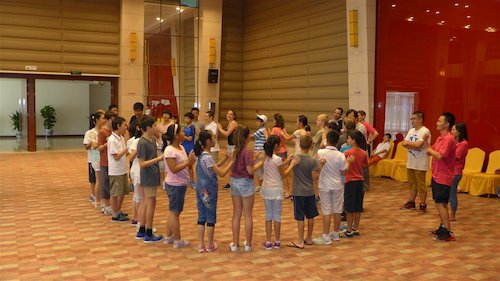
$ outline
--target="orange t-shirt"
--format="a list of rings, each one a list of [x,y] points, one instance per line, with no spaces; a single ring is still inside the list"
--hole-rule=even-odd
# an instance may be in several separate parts
[[[286,143],[286,141],[283,135],[283,131],[281,128],[277,127],[273,127],[270,132],[271,135],[275,135],[279,137],[280,139],[280,147],[278,151],[276,152],[280,153],[284,153],[287,152]]]
[[[363,167],[367,167],[368,165],[368,159],[366,151],[363,150],[359,148],[353,148],[346,150],[344,153],[346,157],[346,160],[349,156],[354,155],[355,159],[350,165],[349,169],[346,175],[345,174],[345,179],[344,183],[347,183],[353,181],[357,181],[362,180],[364,179],[363,174]]]
[[[109,131],[107,128],[103,127],[98,133],[98,145],[100,146],[106,144],[109,136],[112,134],[112,131]],[[107,167],[108,165],[108,159],[107,152],[107,148],[100,151],[100,166]]]

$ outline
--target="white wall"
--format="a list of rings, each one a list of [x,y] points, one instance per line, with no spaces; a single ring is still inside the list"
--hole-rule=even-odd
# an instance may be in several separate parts
[[[15,134],[12,130],[12,128],[10,120],[9,115],[20,109],[19,102],[20,98],[25,100],[27,91],[25,79],[0,78],[0,136],[14,136]],[[26,132],[27,128],[21,128]]]
[[[107,82],[99,84],[90,83],[89,102],[89,110],[88,115],[95,113],[99,109],[107,110],[109,105],[111,102],[111,82]]]
[[[89,82],[87,81],[42,80],[36,80],[35,88],[36,90],[36,100],[35,104],[37,113],[36,120],[37,135],[44,135],[45,131],[40,111],[45,105],[52,105],[55,109],[57,122],[54,128],[54,135],[83,135],[88,130],[89,118]]]

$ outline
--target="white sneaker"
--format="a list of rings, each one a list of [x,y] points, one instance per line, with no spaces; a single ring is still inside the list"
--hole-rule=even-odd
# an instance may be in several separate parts
[[[232,253],[233,252],[238,252],[239,250],[239,246],[237,245],[233,242],[232,241],[229,245],[229,247]]]
[[[172,236],[168,237],[165,237],[163,241],[164,244],[174,244],[174,237]]]
[[[334,231],[329,234],[330,239],[334,241],[338,241],[340,240],[339,233]]]
[[[249,243],[246,241],[244,243],[244,248],[245,252],[251,252],[252,250],[252,246],[247,244]]]
[[[319,245],[328,245],[332,244],[332,241],[328,234],[322,234],[322,237],[320,238],[313,239],[313,243]]]
[[[173,248],[182,248],[186,247],[190,245],[190,242],[185,240],[178,240],[180,241],[175,241],[173,245]]]
[[[109,216],[113,214],[111,207],[104,207],[104,209],[103,214],[107,216]]]

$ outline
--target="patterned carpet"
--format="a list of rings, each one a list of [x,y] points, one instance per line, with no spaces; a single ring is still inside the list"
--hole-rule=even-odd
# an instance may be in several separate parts
[[[198,254],[197,247],[195,191],[187,190],[185,209],[181,216],[182,237],[194,243],[190,248],[176,249],[161,243],[148,246],[134,239],[134,228],[128,224],[110,223],[110,217],[104,216],[87,202],[88,190],[85,153],[81,152],[3,154],[0,158],[0,280],[275,280],[500,280],[500,259],[498,243],[500,236],[499,200],[459,194],[458,221],[452,224],[457,242],[434,242],[426,232],[438,226],[438,218],[433,207],[429,203],[429,212],[423,216],[414,211],[400,211],[399,207],[407,198],[406,185],[392,180],[372,178],[372,190],[365,195],[365,211],[361,221],[361,236],[326,246],[309,246],[303,250],[288,248],[267,251],[259,247],[265,236],[263,204],[260,195],[256,197],[254,212],[254,248],[252,253],[231,253],[228,248],[231,238],[230,224],[232,207],[229,191],[221,189],[219,197],[218,221],[215,236],[220,248],[215,253]],[[291,201],[286,200],[283,205],[282,244],[296,238],[296,229]],[[167,208],[166,194],[159,192],[155,223],[160,234],[165,231]],[[321,235],[321,216],[316,219],[315,237]],[[130,196],[125,199],[124,211],[130,213]],[[222,187],[226,179],[219,182]]]

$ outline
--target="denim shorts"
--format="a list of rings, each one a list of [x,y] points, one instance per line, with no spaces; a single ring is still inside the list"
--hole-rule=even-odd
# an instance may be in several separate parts
[[[169,199],[169,211],[181,213],[183,210],[184,202],[187,186],[173,186],[169,185],[166,183],[164,183],[164,187],[166,192]]]
[[[245,178],[239,178],[231,177],[230,182],[231,190],[231,194],[234,196],[248,197],[254,195],[255,191],[254,190],[254,181],[253,179]]]
[[[208,226],[214,226],[216,222],[216,216],[218,193],[217,186],[211,187],[198,187],[197,185],[196,192],[197,203],[198,215],[198,225],[205,225],[206,222]]]
[[[106,166],[102,166],[100,167],[101,175],[101,198],[104,199],[110,199],[110,184],[108,172],[108,167]]]
[[[270,200],[268,199],[264,199],[265,211],[265,219],[266,221],[270,221],[281,222],[282,208],[282,201],[284,200],[274,199]]]

